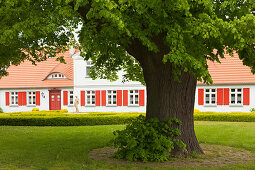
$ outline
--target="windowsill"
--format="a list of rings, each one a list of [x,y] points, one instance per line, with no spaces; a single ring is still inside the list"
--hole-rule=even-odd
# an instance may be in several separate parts
[[[89,104],[85,105],[85,107],[95,107],[97,105],[87,105]]]
[[[217,105],[215,104],[206,104],[203,106],[208,107],[217,107]]]
[[[135,105],[130,105],[130,104],[127,106],[132,107],[139,107],[139,104]]]
[[[105,105],[108,107],[116,107],[118,105]]]
[[[27,107],[36,107],[36,105],[27,105]]]
[[[243,107],[243,104],[231,104],[228,106],[233,107]]]
[[[20,105],[10,105],[10,107],[18,107]]]

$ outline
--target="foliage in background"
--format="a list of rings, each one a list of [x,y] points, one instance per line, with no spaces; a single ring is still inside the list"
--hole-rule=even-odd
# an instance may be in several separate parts
[[[134,120],[129,124],[128,124],[124,130],[118,130],[113,133],[116,137],[114,140],[114,147],[119,150],[113,156],[120,159],[126,159],[129,161],[141,161],[145,162],[150,161],[154,161],[161,162],[169,160],[170,156],[170,152],[175,148],[173,147],[178,147],[183,150],[185,149],[185,145],[182,141],[176,138],[180,135],[180,131],[176,127],[182,124],[178,119],[172,118],[167,119],[163,121],[159,121],[159,119],[155,118],[151,119],[147,119],[143,116],[139,116],[138,118]]]
[[[255,112],[255,108],[251,108],[250,111],[251,112]]]

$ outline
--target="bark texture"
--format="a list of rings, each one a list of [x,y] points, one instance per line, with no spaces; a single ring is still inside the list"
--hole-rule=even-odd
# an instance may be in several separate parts
[[[168,49],[162,45],[158,46],[163,48],[159,50],[161,53],[155,53],[149,52],[145,47],[138,43],[137,43],[128,50],[140,63],[143,69],[144,79],[146,83],[147,91],[147,105],[146,118],[159,118],[161,121],[170,117],[174,117],[182,121],[182,124],[179,128],[181,132],[180,138],[186,145],[186,149],[184,152],[177,148],[171,153],[175,156],[186,156],[192,153],[192,152],[203,153],[203,152],[197,140],[194,129],[194,122],[193,117],[195,97],[196,83],[196,79],[189,73],[182,71],[181,75],[179,78],[179,82],[175,80],[172,72],[173,66],[168,62],[164,64],[162,61],[164,54],[168,52]]]

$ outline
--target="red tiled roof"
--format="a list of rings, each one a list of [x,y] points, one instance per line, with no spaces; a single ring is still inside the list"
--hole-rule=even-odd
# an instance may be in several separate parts
[[[65,52],[64,57],[66,64],[56,61],[56,57],[54,58],[50,58],[45,61],[36,63],[38,65],[34,65],[29,61],[25,61],[19,65],[17,66],[10,66],[7,71],[9,72],[9,76],[4,76],[0,81],[0,88],[30,88],[53,87],[71,87],[74,85],[73,78],[73,59],[70,57],[68,57],[69,53]],[[66,79],[46,79],[50,74],[55,72],[59,72],[63,74],[68,78]]]
[[[208,61],[208,69],[211,75],[214,84],[250,84],[254,83],[255,85],[255,74],[254,76],[251,72],[251,69],[247,66],[243,65],[242,61],[239,58],[237,53],[235,53],[233,57],[229,56],[230,55],[225,55],[225,59],[220,59],[221,63],[216,62]],[[201,84],[201,82],[198,82],[198,84]]]

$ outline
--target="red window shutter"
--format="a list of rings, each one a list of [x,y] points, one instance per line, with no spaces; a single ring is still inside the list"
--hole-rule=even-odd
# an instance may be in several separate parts
[[[117,90],[117,106],[122,106],[122,90]]]
[[[144,106],[144,90],[139,90],[139,106]]]
[[[18,104],[20,107],[23,103],[23,92],[18,92]]]
[[[9,106],[10,105],[9,96],[9,92],[5,92],[6,106]]]
[[[217,91],[217,105],[223,105],[223,88],[218,88]]]
[[[229,88],[224,88],[224,105],[229,105]]]
[[[123,106],[128,106],[128,90],[123,90]]]
[[[81,91],[81,106],[85,106],[85,91]]]
[[[100,91],[98,90],[96,90],[95,95],[95,99],[96,101],[95,102],[96,106],[100,106]]]
[[[106,91],[104,90],[101,91],[102,102],[102,106],[106,106]]]
[[[36,91],[36,105],[40,105],[40,91]]]
[[[250,94],[249,96],[250,92],[250,89],[248,88],[243,88],[243,105],[249,105],[250,99]]]
[[[63,91],[63,105],[68,105],[68,91]]]
[[[27,99],[26,92],[23,92],[23,101],[22,105],[26,105]]]
[[[204,103],[204,89],[198,89],[198,105],[203,105]]]

